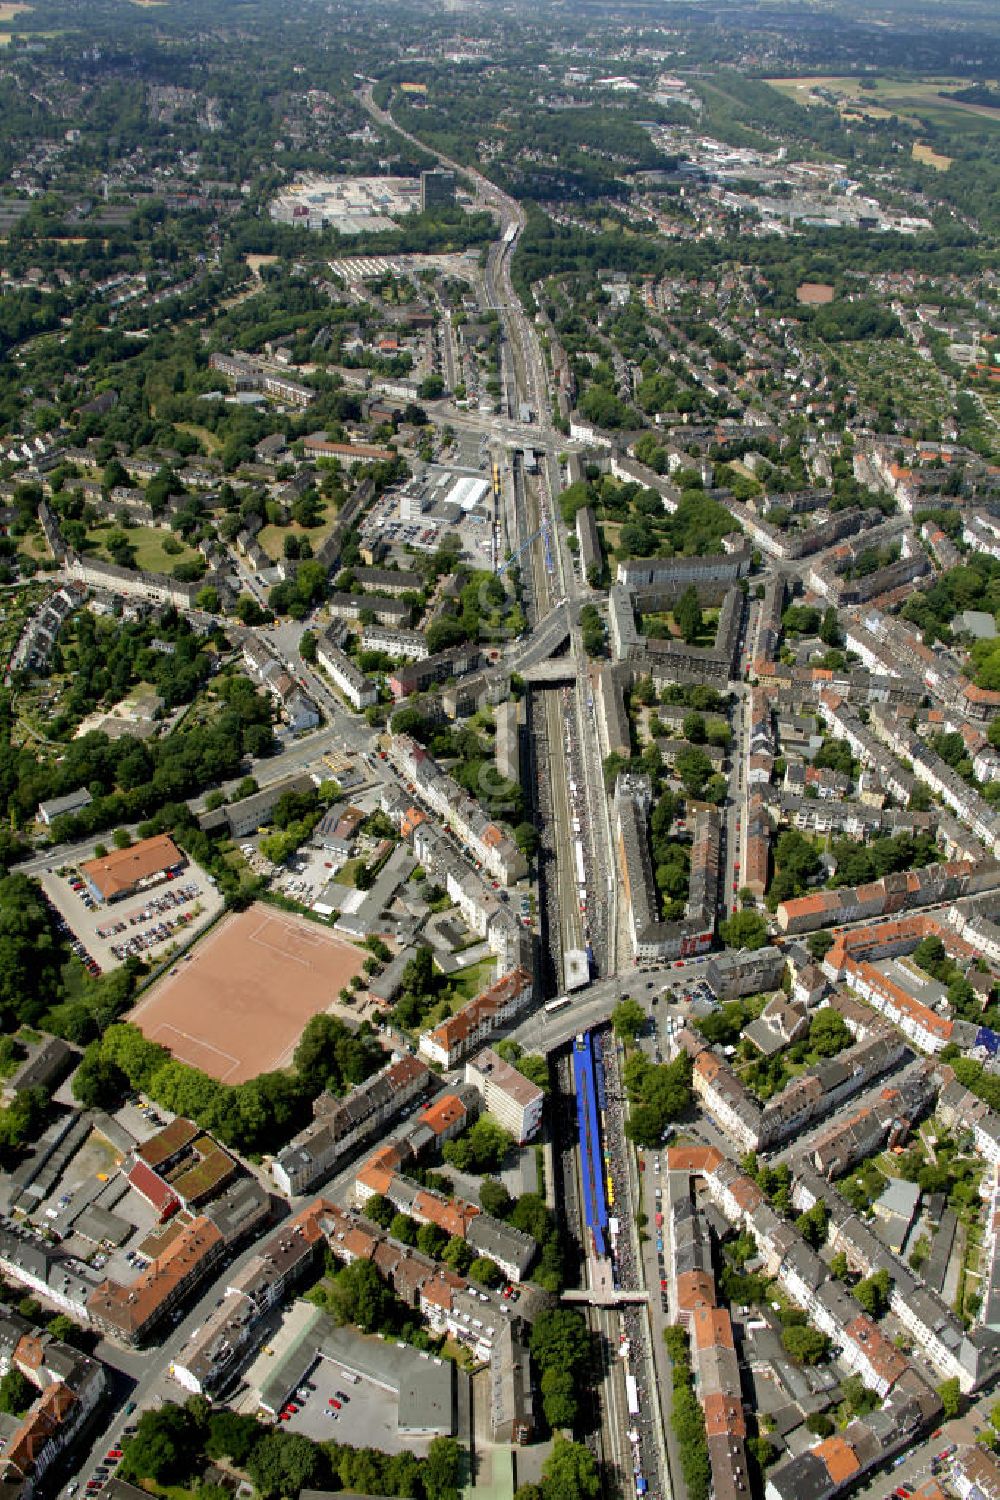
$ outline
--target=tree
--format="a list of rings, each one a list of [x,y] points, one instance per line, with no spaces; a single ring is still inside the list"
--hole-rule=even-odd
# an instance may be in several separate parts
[[[57,1314],[48,1325],[46,1330],[52,1337],[75,1347],[82,1347],[86,1339],[85,1331],[65,1314]]]
[[[358,1260],[342,1268],[333,1279],[330,1295],[331,1310],[340,1321],[353,1323],[367,1333],[371,1333],[383,1327],[389,1321],[394,1305],[393,1295],[371,1262]]]
[[[530,1337],[531,1353],[542,1375],[551,1367],[568,1373],[577,1385],[582,1382],[591,1360],[592,1347],[591,1336],[580,1313],[573,1309],[556,1307],[543,1310],[535,1320]]]
[[[539,845],[539,836],[536,828],[531,822],[523,821],[514,827],[514,838],[518,847],[525,858],[530,860],[536,853]]]
[[[391,1202],[381,1194],[374,1194],[365,1202],[365,1216],[387,1230],[395,1214],[395,1209]]]
[[[424,1223],[419,1226],[416,1237],[417,1248],[424,1254],[434,1259],[438,1259],[448,1241],[447,1233],[437,1225],[430,1223]]]
[[[303,660],[310,664],[315,663],[317,658],[318,644],[315,632],[306,629],[300,638],[299,645],[299,653]]]
[[[819,1363],[829,1352],[829,1339],[817,1329],[807,1325],[791,1325],[783,1329],[781,1337],[783,1345],[791,1357],[801,1364],[813,1365]]]
[[[959,1415],[961,1408],[961,1392],[958,1377],[950,1377],[937,1386],[937,1392],[942,1404],[944,1420],[952,1420]]]
[[[415,1221],[405,1213],[397,1212],[390,1223],[389,1230],[390,1236],[403,1244],[411,1246],[416,1244],[418,1227]]]
[[[499,1170],[513,1143],[513,1137],[488,1115],[482,1115],[463,1135],[445,1143],[442,1152],[445,1161],[453,1165],[461,1171],[482,1172]]]
[[[811,956],[817,963],[821,962],[833,944],[833,937],[828,931],[818,931],[809,934],[806,939],[806,946]]]
[[[451,1437],[435,1437],[430,1444],[420,1471],[426,1500],[458,1500],[459,1486],[462,1477],[463,1457],[461,1446]]]
[[[866,1387],[859,1375],[850,1375],[841,1380],[841,1391],[844,1405],[848,1414],[854,1416],[862,1416],[878,1408],[881,1403],[877,1395]]]
[[[540,1385],[544,1412],[547,1423],[554,1430],[572,1427],[576,1420],[578,1409],[577,1395],[573,1376],[567,1372],[556,1367],[549,1367],[542,1375]]]
[[[324,1466],[322,1449],[305,1436],[281,1431],[274,1431],[260,1438],[246,1461],[246,1469],[258,1494],[266,1500],[273,1496],[297,1496],[304,1488],[313,1487],[323,1476]]]
[[[627,1042],[634,1042],[636,1038],[643,1030],[646,1024],[646,1016],[641,1006],[635,1000],[625,996],[613,1009],[611,1018],[615,1034]]]
[[[174,1403],[166,1403],[159,1408],[144,1411],[139,1420],[134,1438],[126,1445],[121,1467],[122,1477],[136,1483],[146,1480],[168,1485],[183,1481],[192,1471],[198,1459],[195,1425],[190,1413]]]
[[[829,647],[834,648],[842,646],[844,638],[839,623],[836,609],[831,606],[826,609],[823,616],[819,631],[820,640]]]
[[[667,1126],[684,1114],[691,1102],[691,1061],[684,1052],[670,1063],[654,1065],[640,1052],[635,1052],[625,1065],[624,1079],[632,1107],[626,1133],[638,1145],[654,1148],[660,1145]]]
[[[682,731],[684,738],[693,744],[700,745],[705,743],[707,736],[706,722],[702,714],[692,711],[684,716],[682,723]]]
[[[888,1310],[890,1291],[890,1279],[888,1271],[883,1269],[860,1281],[853,1289],[853,1294],[865,1312],[872,1318],[877,1320]]]
[[[505,1218],[513,1206],[513,1200],[505,1185],[494,1177],[484,1177],[479,1193],[480,1205],[483,1211],[499,1218]]]
[[[681,596],[674,609],[674,618],[686,643],[692,645],[696,643],[703,626],[703,619],[701,605],[696,587],[690,583]]]
[[[821,1057],[831,1057],[850,1046],[853,1040],[852,1035],[841,1015],[829,1007],[823,1007],[813,1016],[809,1030],[809,1046]]]
[[[243,1467],[260,1438],[261,1427],[254,1417],[242,1415],[224,1408],[210,1414],[205,1445],[206,1457],[214,1460],[229,1459],[238,1467]]]
[[[725,945],[731,948],[753,950],[762,947],[767,940],[767,927],[764,919],[757,911],[739,911],[720,924],[719,931]]]
[[[84,1108],[112,1111],[120,1106],[130,1087],[128,1078],[117,1064],[101,1057],[99,1044],[88,1049],[72,1080],[72,1094]]]
[[[834,1254],[830,1262],[830,1267],[831,1273],[837,1280],[846,1281],[850,1274],[849,1262],[845,1253],[841,1251]]]
[[[817,1249],[825,1242],[829,1219],[829,1214],[826,1203],[822,1200],[818,1200],[811,1208],[799,1215],[794,1225],[806,1241],[812,1248]]]
[[[443,378],[437,374],[430,374],[422,380],[418,389],[418,395],[421,400],[431,400],[440,398],[443,394],[445,388]]]
[[[496,1263],[486,1256],[477,1256],[470,1265],[468,1272],[469,1279],[489,1287],[496,1287],[502,1284],[505,1278]]]
[[[674,759],[675,770],[680,778],[688,795],[694,798],[701,798],[708,782],[713,773],[712,763],[704,750],[696,746],[687,745],[678,751]]]
[[[545,1500],[594,1500],[601,1488],[595,1459],[588,1447],[568,1440],[557,1434],[551,1452],[543,1467],[542,1492]]]
[[[20,1418],[27,1412],[37,1393],[35,1388],[17,1368],[11,1368],[0,1380],[0,1412]]]
[[[466,1273],[474,1258],[474,1253],[465,1240],[457,1236],[451,1236],[441,1255],[442,1260],[460,1274]]]

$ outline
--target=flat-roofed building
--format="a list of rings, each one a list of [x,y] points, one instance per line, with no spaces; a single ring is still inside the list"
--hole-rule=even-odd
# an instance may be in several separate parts
[[[532,1138],[540,1126],[545,1096],[542,1089],[505,1061],[492,1048],[486,1048],[475,1057],[467,1061],[465,1071],[466,1082],[471,1084],[479,1091],[486,1109],[521,1144]]]
[[[500,1326],[490,1363],[491,1387],[491,1428],[494,1442],[522,1444],[530,1442],[535,1430],[534,1401],[532,1386],[529,1349],[523,1335],[520,1321],[508,1318]]]
[[[495,747],[496,765],[498,774],[507,780],[519,784],[521,779],[520,727],[518,702],[512,700],[497,707],[495,717]]]
[[[368,678],[354,662],[325,634],[320,639],[317,648],[317,661],[356,710],[361,711],[377,702],[378,692],[375,682]]]
[[[603,564],[599,535],[594,512],[591,506],[583,506],[576,512],[576,531],[579,548],[580,565],[583,576],[589,581],[592,573],[600,574]]]

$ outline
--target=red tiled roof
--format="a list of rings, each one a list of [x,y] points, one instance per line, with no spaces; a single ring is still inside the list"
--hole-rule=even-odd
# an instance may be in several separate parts
[[[170,1187],[140,1159],[134,1165],[128,1175],[128,1181],[157,1211],[161,1217],[179,1207],[179,1199]]]

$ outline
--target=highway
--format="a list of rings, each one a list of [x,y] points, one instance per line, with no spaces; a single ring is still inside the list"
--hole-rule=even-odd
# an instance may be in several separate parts
[[[562,958],[568,946],[579,947],[590,934],[591,913],[600,903],[613,928],[616,912],[608,899],[614,882],[613,847],[600,773],[600,748],[579,627],[570,631],[570,654],[577,668],[572,684],[545,693],[530,706],[531,758],[536,778],[537,812],[541,820],[540,896],[545,903],[540,926],[558,985],[562,982]],[[526,617],[533,628],[557,605],[590,589],[579,583],[555,507],[561,475],[547,448],[552,430],[543,359],[535,331],[512,291],[509,262],[524,218],[519,204],[438,153],[440,162],[475,182],[478,195],[499,209],[502,236],[488,253],[485,277],[488,304],[499,312],[506,336],[501,346],[501,402],[508,420],[529,406],[538,426],[525,443],[546,450],[546,462],[537,478],[525,474],[518,455],[513,455],[509,544],[516,550],[540,529],[547,531],[528,552],[524,568]],[[629,1488],[637,1460],[645,1466],[652,1496],[670,1495],[655,1379],[648,1343],[648,1315],[644,1310],[592,1308],[587,1315],[606,1352],[601,1408],[604,1457],[621,1490]],[[607,1016],[628,982],[613,978],[588,994],[588,1000],[549,1017],[544,1010],[514,1033],[528,1046],[529,1029],[559,1021],[559,1041],[579,1030],[581,1008]],[[625,1405],[622,1365],[617,1355],[624,1327],[635,1344],[636,1362],[645,1394],[643,1414],[632,1425]],[[623,1263],[638,1265],[629,1187],[622,1183]],[[584,850],[587,929],[581,920],[576,847],[577,839]],[[664,967],[642,978],[647,995],[665,984],[671,971]],[[572,1166],[564,1163],[565,1188],[582,1204]],[[391,118],[374,107],[370,86],[364,87],[365,106],[386,125]],[[602,943],[604,962],[615,961],[614,937]],[[615,1137],[615,1155],[631,1160],[623,1138]],[[569,618],[542,628],[565,634]],[[554,1027],[544,1039],[546,1047],[558,1044]],[[633,1453],[632,1431],[639,1445]],[[651,1412],[658,1429],[654,1439]]]

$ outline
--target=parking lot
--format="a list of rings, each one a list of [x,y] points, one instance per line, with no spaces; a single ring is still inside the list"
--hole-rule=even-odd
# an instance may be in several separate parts
[[[167,956],[173,947],[204,927],[222,909],[222,898],[205,873],[191,863],[174,881],[165,881],[136,896],[108,905],[96,902],[75,869],[47,870],[40,879],[44,892],[73,942],[75,951],[93,975],[116,968],[131,954],[155,962]]]
[[[83,1494],[95,1497],[115,1475],[123,1455],[123,1449],[119,1446],[109,1446],[104,1452],[101,1461],[86,1477]],[[132,1437],[136,1429],[133,1423],[123,1431],[123,1437]],[[77,1484],[72,1484],[66,1491],[67,1495],[76,1492]]]
[[[342,1367],[322,1357],[305,1378],[315,1389],[311,1392],[302,1387],[306,1399],[300,1402],[296,1396],[291,1399],[298,1408],[281,1426],[319,1440],[334,1440],[359,1446],[372,1446],[388,1452],[425,1451],[426,1442],[399,1436],[397,1425],[398,1397],[363,1379],[353,1385]],[[339,1410],[329,1403],[340,1400]]]

